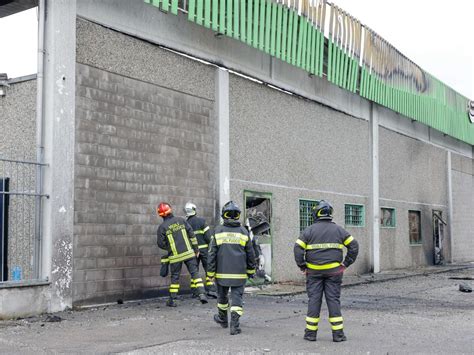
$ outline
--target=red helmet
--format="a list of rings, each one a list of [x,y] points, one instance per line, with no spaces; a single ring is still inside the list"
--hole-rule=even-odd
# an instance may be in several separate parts
[[[159,204],[157,208],[157,214],[162,217],[168,216],[168,215],[172,213],[172,209],[170,205],[168,203],[164,202],[163,202]]]

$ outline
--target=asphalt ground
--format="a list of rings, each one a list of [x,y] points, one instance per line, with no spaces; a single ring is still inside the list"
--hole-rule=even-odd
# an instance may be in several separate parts
[[[333,354],[404,354],[411,353],[434,354],[474,354],[474,293],[459,292],[459,284],[464,283],[474,287],[474,268],[443,273],[430,273],[380,282],[354,285],[342,288],[342,302],[345,330],[349,341],[342,343],[333,343],[326,307],[322,311],[317,343],[309,342],[302,339],[304,328],[307,299],[305,294],[272,296],[249,294],[245,295],[244,315],[241,319],[242,334],[231,336],[228,329],[223,329],[211,320],[216,308],[216,301],[212,300],[204,306],[187,295],[183,295],[178,308],[165,307],[165,298],[145,301],[95,307],[79,311],[67,311],[50,315],[0,322],[0,353],[125,353],[140,354],[144,353],[181,354],[259,354],[266,353],[297,354],[310,353]],[[51,320],[62,320],[57,322],[46,321]]]

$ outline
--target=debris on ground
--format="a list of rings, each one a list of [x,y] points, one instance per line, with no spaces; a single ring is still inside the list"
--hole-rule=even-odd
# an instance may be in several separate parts
[[[45,321],[46,322],[61,322],[63,319],[61,317],[54,315],[48,315]]]
[[[459,291],[468,293],[472,292],[472,287],[466,284],[460,284],[459,287]]]

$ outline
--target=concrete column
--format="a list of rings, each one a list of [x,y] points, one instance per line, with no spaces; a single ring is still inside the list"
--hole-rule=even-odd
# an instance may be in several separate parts
[[[44,171],[43,192],[51,196],[48,200],[44,200],[42,225],[41,276],[48,279],[51,283],[51,293],[50,312],[61,310],[72,305],[72,263],[74,207],[74,178],[75,84],[76,42],[76,0],[46,0],[45,40],[44,95],[44,162],[49,165]]]
[[[218,212],[226,202],[230,200],[230,166],[229,162],[230,158],[229,143],[229,75],[228,71],[217,67],[216,72],[216,92],[215,96],[216,100],[217,113],[219,132],[219,195],[219,204],[218,208]]]
[[[453,251],[454,245],[452,229],[453,217],[453,207],[452,172],[452,167],[451,152],[447,150],[447,185],[448,183],[447,189],[448,197],[447,195],[448,203],[448,212],[447,225],[447,229],[449,236],[450,258],[450,263],[453,263]]]
[[[379,197],[380,199],[379,190],[379,124],[378,113],[374,107],[373,101],[371,102],[370,113],[370,126],[371,160],[372,173],[371,174],[372,181],[371,192],[371,212],[370,214],[372,223],[372,271],[376,273],[380,272],[380,214]]]

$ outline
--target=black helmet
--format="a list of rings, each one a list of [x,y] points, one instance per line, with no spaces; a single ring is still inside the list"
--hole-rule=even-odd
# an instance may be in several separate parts
[[[312,208],[312,212],[313,220],[316,221],[320,219],[332,219],[333,217],[333,208],[330,203],[326,202],[328,201],[321,200]]]
[[[238,220],[240,217],[241,211],[237,204],[233,201],[229,201],[223,206],[222,211],[222,218],[225,220]]]

